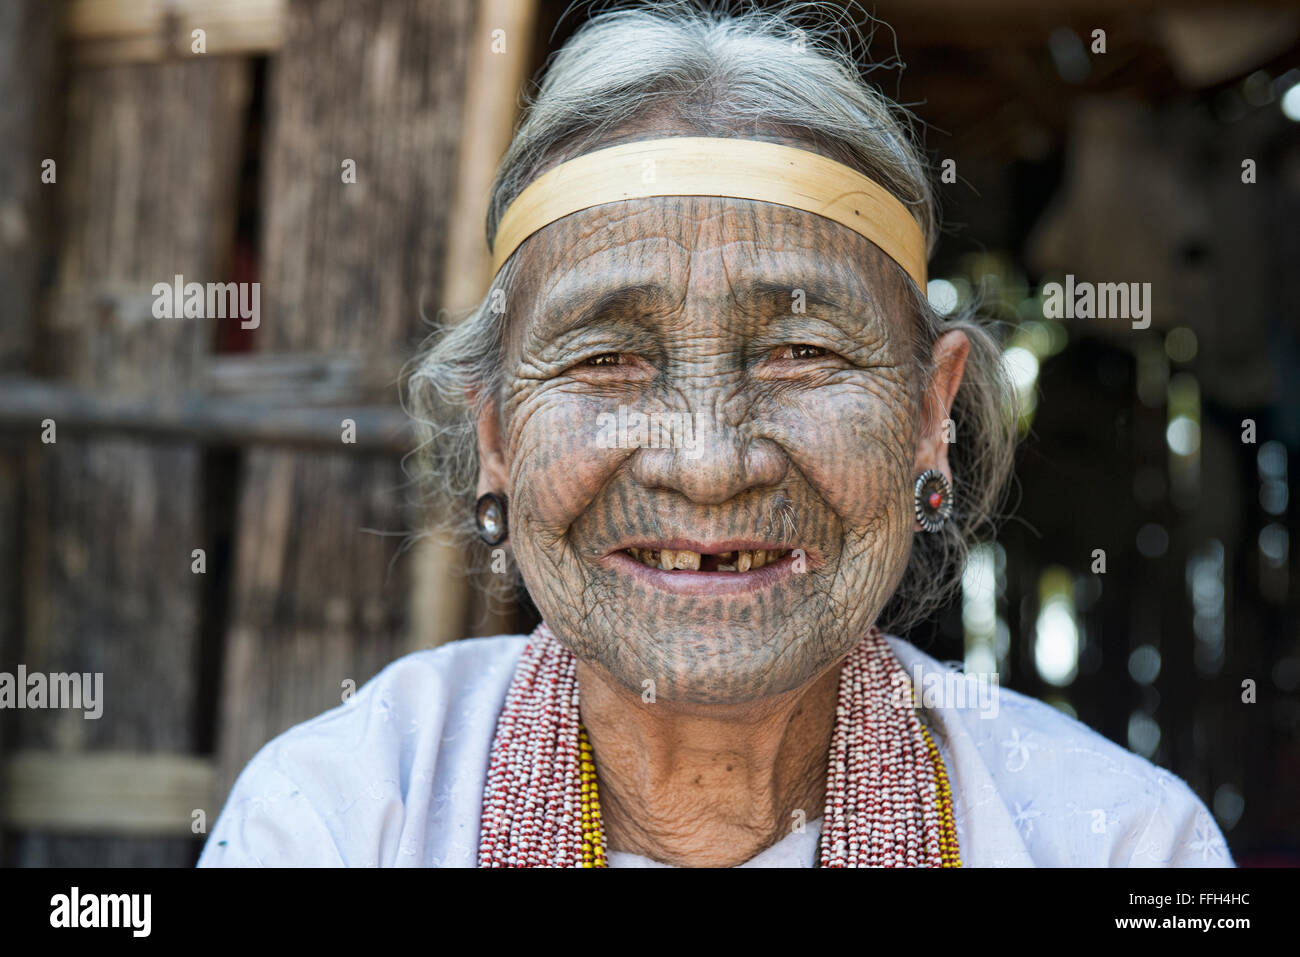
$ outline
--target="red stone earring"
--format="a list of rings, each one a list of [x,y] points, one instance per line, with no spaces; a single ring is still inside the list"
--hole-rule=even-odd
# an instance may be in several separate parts
[[[932,533],[939,531],[951,517],[953,506],[953,494],[951,486],[946,478],[939,470],[927,469],[917,477],[914,488],[914,502],[917,521],[925,531]]]

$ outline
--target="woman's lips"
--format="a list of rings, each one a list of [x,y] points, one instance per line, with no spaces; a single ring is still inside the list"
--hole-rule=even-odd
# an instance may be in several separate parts
[[[775,562],[789,553],[789,549],[740,549],[720,551],[697,551],[689,549],[653,548],[631,547],[623,550],[648,567],[671,570],[745,572],[751,569],[758,569]]]
[[[756,548],[717,546],[710,549],[672,548],[656,544],[634,546],[611,553],[603,560],[619,571],[652,587],[677,594],[690,595],[740,594],[772,587],[796,574],[796,557],[805,558],[801,551],[776,547]],[[651,560],[660,567],[652,567]],[[672,569],[661,566],[672,564]]]

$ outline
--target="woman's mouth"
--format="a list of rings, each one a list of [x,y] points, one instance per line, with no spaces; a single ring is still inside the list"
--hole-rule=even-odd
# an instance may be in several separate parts
[[[745,572],[772,564],[791,554],[792,550],[740,549],[711,553],[704,553],[683,549],[628,548],[623,551],[647,567],[665,570],[677,570],[715,572]]]
[[[772,587],[807,570],[809,564],[805,554],[800,548],[783,548],[774,543],[748,542],[726,542],[711,547],[702,543],[674,543],[660,542],[626,547],[608,554],[605,561],[620,572],[651,587],[683,595],[713,595],[746,593]],[[693,544],[695,548],[667,547],[671,545]]]

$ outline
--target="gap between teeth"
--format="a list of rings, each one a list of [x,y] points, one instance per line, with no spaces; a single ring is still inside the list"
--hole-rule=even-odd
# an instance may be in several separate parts
[[[700,570],[702,554],[686,550],[665,550],[630,548],[625,551],[640,562],[650,567],[666,570]],[[717,570],[743,572],[763,567],[776,561],[788,554],[788,550],[765,550],[760,549],[717,553]]]

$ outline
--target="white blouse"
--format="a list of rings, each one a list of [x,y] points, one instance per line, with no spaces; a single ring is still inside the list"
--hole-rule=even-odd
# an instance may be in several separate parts
[[[482,795],[491,740],[526,635],[464,640],[408,655],[388,665],[345,703],[288,730],[263,747],[240,774],[201,854],[198,866],[337,866],[472,867],[476,865]],[[898,638],[887,639],[921,693],[926,722],[943,754],[954,799],[954,814],[963,866],[1219,867],[1234,866],[1221,832],[1207,809],[1182,780],[1124,749],[1048,705],[1003,688],[995,688],[995,709],[976,678],[963,676]],[[820,822],[816,819],[740,866],[811,867],[815,863]],[[633,854],[610,852],[610,866],[667,866]],[[937,699],[923,694],[941,680],[950,691]]]

